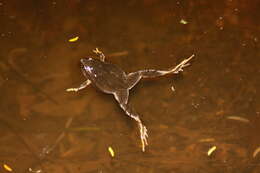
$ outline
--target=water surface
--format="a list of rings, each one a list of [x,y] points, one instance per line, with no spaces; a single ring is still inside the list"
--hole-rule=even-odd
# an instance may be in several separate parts
[[[155,173],[159,172],[184,173],[211,173],[226,172],[243,173],[247,172],[256,173],[260,171],[260,154],[253,153],[260,145],[260,111],[259,90],[260,82],[259,22],[260,14],[258,0],[187,1],[132,0],[126,1],[87,1],[73,0],[35,1],[31,0],[23,1],[9,0],[0,2],[0,88],[1,92],[0,103],[0,155],[1,171],[3,164],[7,164],[17,173],[42,171],[48,173],[101,173],[120,172]],[[91,51],[97,47],[107,55],[107,60],[119,66],[128,73],[142,69],[166,69],[175,65],[195,53],[193,61],[182,73],[152,80],[143,80],[130,92],[130,104],[139,112],[149,131],[149,145],[145,153],[141,152],[138,130],[134,121],[127,117],[117,104],[113,96],[104,94],[91,86],[77,93],[67,93],[65,88],[76,87],[85,80],[79,68],[79,59],[88,56],[95,56]],[[108,149],[109,145],[115,152],[115,157],[111,158]],[[61,133],[65,136],[50,150],[55,143]],[[69,39],[78,36],[80,40],[69,43]],[[216,145],[216,150],[208,155],[208,150]],[[176,91],[170,90],[173,85]]]

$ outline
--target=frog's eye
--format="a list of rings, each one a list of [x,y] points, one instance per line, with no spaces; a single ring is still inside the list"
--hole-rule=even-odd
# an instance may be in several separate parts
[[[82,58],[81,60],[80,58],[80,62],[83,64],[84,64],[86,60]]]
[[[83,64],[85,64],[89,61],[93,59],[92,58],[83,58],[79,61]]]

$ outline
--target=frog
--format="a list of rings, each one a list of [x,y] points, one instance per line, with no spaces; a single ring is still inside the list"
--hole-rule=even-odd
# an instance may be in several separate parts
[[[97,48],[92,51],[100,58],[93,58],[89,57],[80,59],[81,68],[82,72],[86,79],[79,87],[65,89],[69,92],[77,92],[85,88],[91,84],[93,85],[101,91],[108,94],[112,94],[125,114],[131,118],[136,121],[139,129],[142,151],[145,152],[145,147],[148,146],[148,131],[146,127],[141,119],[139,114],[129,105],[128,101],[129,95],[129,91],[143,78],[153,78],[162,76],[170,74],[176,74],[184,70],[183,68],[190,65],[189,61],[196,55],[192,54],[189,58],[185,59],[180,63],[174,67],[167,70],[159,70],[151,69],[139,70],[135,72],[127,73],[117,66],[104,60],[106,55]]]

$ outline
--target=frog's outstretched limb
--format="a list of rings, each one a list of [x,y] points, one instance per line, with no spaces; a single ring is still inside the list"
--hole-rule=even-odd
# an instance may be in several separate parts
[[[79,87],[73,88],[69,88],[65,90],[68,92],[72,92],[70,91],[76,92],[87,87],[87,86],[91,84],[91,82],[88,78],[86,81],[82,83]]]
[[[104,62],[105,60],[105,56],[102,51],[101,51],[97,48],[92,51],[99,56],[100,60],[100,61]]]
[[[114,94],[115,99],[117,100],[120,106],[128,116],[134,119],[138,124],[140,135],[140,137],[142,145],[142,150],[144,153],[145,149],[145,145],[146,147],[148,144],[147,140],[148,136],[147,129],[143,124],[139,116],[128,104],[128,100],[129,90],[122,90],[115,93]]]
[[[133,87],[138,83],[141,78],[153,78],[166,75],[169,74],[176,74],[184,70],[183,69],[183,68],[191,64],[187,63],[195,56],[194,54],[188,58],[183,60],[183,61],[173,68],[172,68],[168,70],[158,70],[150,69],[142,70],[135,72],[129,73],[127,76],[127,78],[129,85],[130,90]]]
[[[79,87],[73,88],[69,88],[65,90],[68,92],[76,92],[85,88],[92,83],[91,82],[88,78],[86,81],[82,83]],[[97,48],[92,51],[99,56],[100,60],[100,61],[104,62],[105,60],[105,55]],[[85,71],[83,71],[83,74],[87,77],[85,74]]]

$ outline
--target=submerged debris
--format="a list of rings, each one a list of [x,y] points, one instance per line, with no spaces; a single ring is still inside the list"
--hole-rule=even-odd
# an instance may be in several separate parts
[[[216,140],[213,138],[204,138],[202,139],[201,139],[197,142],[212,142]]]
[[[247,119],[242,117],[236,116],[228,116],[227,119],[235,120],[240,121],[245,123],[249,123],[250,121]]]
[[[97,127],[76,127],[74,128],[68,128],[69,131],[75,131],[79,132],[86,131],[97,131],[101,129]]]
[[[260,147],[258,147],[258,149],[257,147],[253,153],[253,158],[255,158],[260,151]]]
[[[122,52],[117,52],[109,54],[108,56],[110,57],[114,57],[125,56],[129,54],[129,52],[127,51],[120,51]]]
[[[209,156],[215,151],[217,147],[215,146],[212,147],[208,150],[207,155]]]

